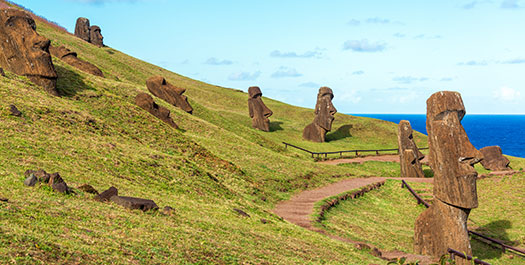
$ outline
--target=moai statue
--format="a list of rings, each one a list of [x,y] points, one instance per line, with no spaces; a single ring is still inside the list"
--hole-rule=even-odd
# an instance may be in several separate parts
[[[91,43],[99,47],[104,47],[103,40],[103,36],[102,36],[100,27],[96,26],[91,26],[90,29],[90,43]]]
[[[262,93],[259,87],[253,86],[248,89],[249,98],[248,100],[249,114],[252,119],[252,127],[260,130],[268,132],[269,130],[269,117],[274,113],[262,102]]]
[[[151,114],[160,119],[177,130],[178,126],[175,123],[170,116],[170,112],[167,108],[160,106],[154,102],[153,98],[148,94],[144,93],[140,93],[136,96],[135,100],[136,104],[147,111]]]
[[[175,106],[180,108],[185,111],[191,114],[193,109],[189,104],[186,96],[182,95],[186,90],[183,88],[176,87],[166,81],[164,77],[158,76],[154,76],[147,79],[146,84],[149,91],[154,95]]]
[[[429,146],[429,159],[430,165],[434,172],[433,204],[417,218],[415,225],[415,252],[426,255],[437,257],[447,253],[447,249],[451,248],[472,255],[467,226],[467,221],[470,211],[478,206],[476,183],[477,173],[473,166],[484,158],[482,154],[471,144],[465,131],[460,123],[466,112],[459,92],[443,91],[433,94],[427,101],[427,127]],[[471,264],[465,260],[456,258],[456,264]]]
[[[58,47],[50,46],[49,50],[52,55],[58,58],[72,66],[80,70],[97,76],[104,77],[103,73],[99,68],[92,64],[86,61],[82,60],[77,57],[77,53],[71,51],[63,46]]]
[[[479,151],[483,154],[484,158],[481,162],[482,166],[486,169],[488,170],[499,171],[511,170],[509,167],[510,162],[507,158],[503,156],[501,148],[498,146],[490,146],[479,149],[481,150]]]
[[[332,123],[334,119],[334,116],[337,111],[333,105],[332,100],[334,96],[332,90],[327,87],[320,87],[317,97],[317,101],[315,109],[315,113],[316,115],[313,122],[305,127],[303,131],[303,138],[310,141],[317,142],[325,142],[325,137],[327,132],[331,130]]]
[[[90,23],[89,19],[83,17],[79,17],[76,22],[75,28],[74,35],[82,39],[87,42],[90,42]]]
[[[56,88],[57,75],[49,53],[50,40],[37,34],[35,21],[30,15],[22,11],[15,9],[0,9],[0,47],[2,51],[0,54],[0,66],[16,74],[26,76],[34,83],[42,87],[48,92],[53,95],[58,95]]]
[[[425,157],[419,150],[413,139],[413,131],[410,122],[406,120],[402,120],[399,124],[398,129],[398,144],[400,160],[401,172],[401,177],[424,177],[422,166],[420,161]]]

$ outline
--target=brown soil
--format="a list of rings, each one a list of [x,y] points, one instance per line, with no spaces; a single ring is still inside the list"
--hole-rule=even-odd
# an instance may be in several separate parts
[[[336,165],[346,163],[357,163],[361,164],[368,161],[392,162],[400,162],[399,155],[381,155],[379,156],[373,156],[359,157],[342,159],[338,159],[322,161],[318,162],[319,163],[332,165]],[[420,163],[424,164],[428,163],[428,158],[426,157],[420,161],[422,162]]]

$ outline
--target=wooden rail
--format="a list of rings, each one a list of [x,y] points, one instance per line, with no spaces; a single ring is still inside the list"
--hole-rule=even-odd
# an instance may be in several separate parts
[[[289,146],[311,154],[311,156],[313,159],[316,155],[319,159],[323,154],[326,159],[329,154],[339,154],[341,158],[344,152],[345,153],[355,153],[356,156],[359,156],[359,153],[370,152],[375,152],[378,156],[380,151],[381,152],[396,151],[398,154],[399,150],[397,148],[387,149],[366,149],[344,150],[340,151],[322,152],[314,152],[297,146],[289,143],[283,142],[282,142],[285,146],[286,149]],[[419,150],[424,150],[429,148],[427,147],[425,148],[419,148]]]
[[[491,264],[476,258],[474,258],[459,251],[449,248],[448,249],[448,253],[452,254],[451,255],[451,259],[454,260],[454,258],[456,255],[464,259],[469,260],[473,260],[475,264],[490,265],[492,265]]]
[[[469,234],[475,235],[491,242],[492,243],[496,244],[501,246],[503,252],[507,251],[506,250],[506,249],[510,249],[522,254],[525,255],[525,250],[524,250],[510,246],[506,244],[499,240],[485,236],[479,233],[472,231],[468,230]],[[402,181],[402,188],[405,187],[409,190],[416,199],[418,201],[418,205],[420,203],[424,204],[427,209],[430,205],[425,201],[403,180]]]

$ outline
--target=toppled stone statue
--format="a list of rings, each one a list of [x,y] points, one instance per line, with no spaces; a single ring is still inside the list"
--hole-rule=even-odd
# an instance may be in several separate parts
[[[485,169],[494,171],[498,171],[511,170],[509,167],[510,162],[507,158],[503,156],[501,148],[498,146],[490,146],[479,149],[481,150],[479,151],[483,154],[484,158],[481,162],[482,165]]]
[[[316,116],[313,122],[305,127],[303,131],[303,138],[310,141],[317,142],[325,142],[326,133],[331,130],[332,123],[334,119],[334,116],[337,111],[333,105],[332,100],[334,96],[332,90],[327,87],[320,87],[317,97],[317,102],[315,108],[315,112]]]
[[[170,112],[167,108],[157,105],[149,94],[144,93],[140,93],[136,96],[135,100],[136,104],[150,113],[154,116],[160,119],[169,125],[176,129],[178,128],[177,124],[175,124],[175,123],[170,116]]]
[[[95,26],[90,26],[90,22],[89,19],[83,17],[79,17],[76,22],[74,35],[82,39],[87,42],[91,43],[99,47],[103,47],[104,46],[103,41],[103,36],[102,36],[100,27],[93,25]]]
[[[191,114],[193,109],[189,104],[186,96],[182,95],[186,89],[177,87],[167,82],[164,77],[158,76],[154,76],[147,79],[146,84],[149,91],[154,95],[175,106],[180,108],[185,111]]]
[[[466,112],[459,92],[443,91],[433,94],[427,101],[427,127],[429,146],[429,159],[430,165],[434,172],[433,204],[417,218],[415,225],[415,252],[421,254],[437,257],[447,253],[447,248],[452,248],[472,256],[472,252],[467,229],[467,221],[470,211],[478,206],[476,183],[477,173],[473,165],[484,159],[482,155],[470,142],[461,122]],[[470,264],[466,260],[456,259],[456,264]]]
[[[401,177],[424,177],[422,166],[420,161],[425,157],[419,150],[413,138],[413,131],[410,122],[406,120],[402,120],[399,124],[398,129],[398,144],[400,160],[401,172]]]
[[[104,77],[103,73],[99,68],[92,64],[86,61],[82,60],[77,57],[77,53],[70,50],[63,46],[58,47],[50,46],[49,50],[52,55],[60,59],[70,65],[80,70],[97,76]]]
[[[269,117],[274,113],[262,102],[262,93],[259,87],[253,86],[248,89],[249,98],[248,100],[249,114],[252,119],[252,127],[260,130],[268,132],[269,130]]]
[[[133,210],[138,209],[144,211],[144,212],[150,210],[156,210],[159,208],[156,203],[152,200],[133,197],[119,196],[113,196],[109,199],[113,202],[125,208],[127,208]]]
[[[37,34],[36,29],[36,23],[30,15],[22,11],[15,9],[0,9],[0,48],[2,52],[0,52],[0,66],[18,75],[23,75],[27,77],[34,83],[42,87],[51,94],[58,96],[56,88],[57,74],[53,65],[49,51],[50,40]]]

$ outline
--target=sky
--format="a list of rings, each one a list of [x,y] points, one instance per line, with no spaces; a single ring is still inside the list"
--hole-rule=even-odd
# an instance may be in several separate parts
[[[445,90],[457,91],[461,93],[468,114],[525,114],[525,0],[415,0],[411,1],[347,0],[316,1],[310,0],[191,0],[13,0],[21,5],[73,32],[77,17],[88,17],[92,25],[99,25],[106,45],[135,57],[188,77],[216,85],[247,91],[249,86],[260,86],[264,96],[302,107],[314,108],[319,87],[328,85],[334,92],[333,104],[342,113],[426,113],[426,99],[435,92]]]

